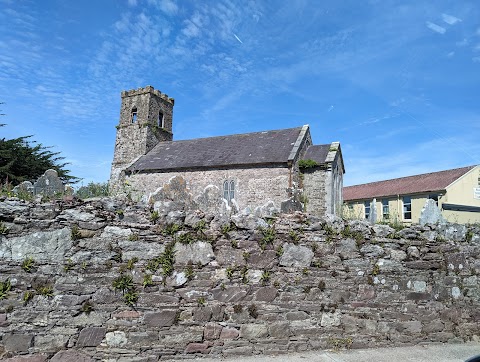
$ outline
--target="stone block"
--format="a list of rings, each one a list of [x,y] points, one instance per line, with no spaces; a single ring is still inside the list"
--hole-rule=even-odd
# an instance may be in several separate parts
[[[107,346],[112,347],[122,347],[126,345],[128,341],[126,337],[126,333],[122,331],[114,331],[106,333],[105,337]]]
[[[175,322],[178,310],[164,310],[159,312],[149,312],[145,313],[144,318],[144,322],[147,326],[152,327],[167,327],[172,326]]]
[[[268,335],[268,329],[266,325],[260,324],[243,324],[240,328],[240,337],[245,339],[254,340],[260,338],[266,338]]]
[[[314,254],[311,248],[304,246],[300,246],[289,243],[284,243],[283,248],[283,253],[280,259],[280,265],[288,267],[309,267],[313,258]]]
[[[82,329],[79,335],[76,345],[78,347],[95,347],[99,345],[102,341],[106,333],[106,329],[102,327],[88,327],[83,329]]]
[[[238,287],[234,286],[236,287],[227,287],[226,289],[222,290],[221,288],[215,289],[211,292],[213,292],[213,296],[215,300],[225,303],[234,303],[239,301],[243,299],[248,293],[248,289],[245,287]]]
[[[7,314],[5,313],[0,313],[0,327],[6,326],[8,325],[7,318]]]
[[[202,342],[204,343],[189,343],[186,348],[185,351],[185,353],[189,354],[190,353],[200,353],[205,354],[209,353],[209,350],[208,350],[211,345],[207,342]]]
[[[32,345],[33,341],[33,335],[25,334],[5,334],[2,340],[5,350],[11,352],[27,352]]]
[[[272,287],[262,287],[255,292],[255,300],[260,301],[268,302],[272,302],[276,297],[278,295],[278,291],[276,288]]]
[[[236,339],[239,337],[240,333],[236,328],[230,327],[224,327],[221,332],[220,335],[220,339],[227,340],[231,340]]]
[[[194,264],[199,264],[205,265],[215,258],[211,244],[209,243],[199,241],[192,244],[186,245],[180,243],[176,243],[175,248],[175,263],[181,265],[187,265],[190,261]]]
[[[270,337],[281,338],[287,338],[291,336],[292,334],[289,323],[287,322],[278,322],[276,323],[272,323],[268,325],[268,329]]]
[[[309,318],[309,316],[306,312],[302,311],[293,311],[291,312],[287,312],[285,316],[285,318],[289,321],[291,321],[304,320]]]
[[[257,252],[251,253],[248,259],[248,263],[252,268],[263,269],[270,269],[274,267],[277,263],[277,258],[275,250],[266,250],[262,252]]]
[[[219,339],[223,328],[222,326],[216,323],[207,323],[204,328],[203,336],[204,340],[214,340]]]
[[[5,359],[5,362],[46,362],[49,356],[41,354],[37,355],[15,356],[15,357]]]
[[[89,356],[79,351],[73,350],[63,350],[58,352],[51,358],[50,362],[94,362],[94,360]]]
[[[195,308],[193,312],[193,320],[196,321],[203,322],[209,322],[212,316],[212,309],[209,307],[198,307],[200,308]]]
[[[16,261],[23,261],[26,256],[32,257],[36,262],[58,262],[58,260],[64,260],[66,253],[71,250],[72,246],[71,232],[70,227],[51,231],[39,231],[22,236],[5,239],[0,244],[0,258],[10,259]]]

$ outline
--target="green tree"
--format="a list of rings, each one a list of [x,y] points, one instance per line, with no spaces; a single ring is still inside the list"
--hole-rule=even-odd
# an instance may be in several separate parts
[[[55,169],[58,173],[59,177],[65,182],[75,183],[79,180],[77,177],[70,175],[70,171],[64,167],[68,164],[61,161],[65,158],[59,156],[60,152],[52,152],[50,148],[31,140],[32,135],[12,139],[0,138],[0,184],[10,183],[16,185],[27,180],[34,181],[48,169]],[[6,125],[0,124],[1,127]]]

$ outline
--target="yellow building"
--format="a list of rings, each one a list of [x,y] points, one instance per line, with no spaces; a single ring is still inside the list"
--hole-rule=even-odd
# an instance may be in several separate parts
[[[450,222],[467,223],[473,223],[480,222],[480,165],[460,168],[411,176],[394,179],[344,187],[343,192],[344,201],[347,207],[344,211],[344,215],[355,218],[368,218],[371,211],[371,203],[375,199],[378,221],[400,221],[404,223],[418,223],[421,211],[427,199],[434,199],[439,207],[444,218]]]

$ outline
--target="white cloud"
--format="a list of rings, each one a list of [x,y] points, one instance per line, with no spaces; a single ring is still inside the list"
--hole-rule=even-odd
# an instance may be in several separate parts
[[[450,25],[453,25],[457,23],[457,22],[461,22],[462,20],[454,16],[446,14],[442,14],[442,20],[446,23]]]
[[[149,2],[155,4],[160,10],[169,15],[175,15],[178,11],[178,7],[176,3],[174,1],[170,0],[149,0]]]
[[[132,7],[135,7],[137,4],[137,0],[128,0],[128,5]]]
[[[440,34],[444,34],[446,31],[446,29],[438,25],[428,21],[427,20],[426,25],[427,27],[436,32]]]

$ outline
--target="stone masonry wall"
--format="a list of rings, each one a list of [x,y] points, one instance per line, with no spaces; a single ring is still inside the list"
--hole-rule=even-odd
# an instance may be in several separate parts
[[[257,207],[261,207],[270,202],[279,210],[282,201],[288,199],[287,189],[289,186],[289,172],[288,168],[280,167],[264,167],[262,168],[228,169],[222,169],[203,171],[193,171],[162,173],[152,173],[134,174],[126,178],[133,193],[138,198],[144,195],[148,195],[154,192],[159,188],[165,186],[172,178],[180,176],[186,181],[187,191],[191,194],[193,199],[205,193],[206,187],[214,187],[219,197],[223,197],[223,184],[225,180],[235,180],[235,200],[240,210],[250,208],[253,212]],[[268,195],[267,199],[264,195]]]
[[[413,226],[397,231],[386,225],[370,225],[363,221],[344,221],[336,217],[319,218],[298,213],[267,219],[238,215],[227,218],[195,211],[178,211],[160,219],[147,205],[128,204],[112,199],[32,204],[14,199],[1,199],[0,205],[0,358],[9,361],[150,361],[191,358],[195,355],[225,356],[281,353],[314,349],[392,346],[422,342],[457,342],[480,339],[480,228],[461,225]]]
[[[327,177],[331,178],[331,171],[316,168],[308,171],[308,169],[303,171],[303,178],[302,185],[303,187],[306,206],[306,212],[317,215],[321,215],[327,213],[327,205],[331,205],[327,200],[327,191],[326,189]]]

